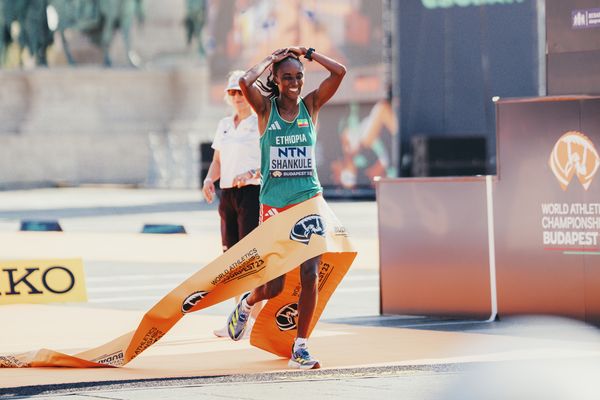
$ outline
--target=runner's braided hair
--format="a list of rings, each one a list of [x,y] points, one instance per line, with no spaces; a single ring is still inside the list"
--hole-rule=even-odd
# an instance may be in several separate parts
[[[274,80],[274,75],[275,77],[281,64],[289,60],[294,60],[298,62],[303,70],[303,63],[299,59],[299,58],[291,54],[289,56],[273,64],[268,76],[266,82],[262,82],[259,78],[256,83],[260,90],[266,93],[269,99],[275,98],[279,96],[279,89],[277,85]]]

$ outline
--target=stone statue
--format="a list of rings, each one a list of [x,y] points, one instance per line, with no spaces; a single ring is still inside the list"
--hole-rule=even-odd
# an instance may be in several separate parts
[[[53,41],[53,35],[48,26],[46,13],[46,9],[48,5],[48,0],[29,0],[24,17],[24,21],[21,25],[22,29],[19,35],[19,40],[21,48],[26,48],[34,56],[37,65],[47,66],[47,59],[46,54],[48,47],[52,45]]]
[[[46,9],[48,5],[48,0],[0,0],[0,25],[1,29],[0,46],[0,61],[4,63],[8,46],[13,42],[17,41],[21,49],[27,49],[34,58],[37,65],[47,66],[47,60],[46,53],[47,49],[53,42],[53,36],[47,24]],[[13,29],[15,21],[19,29]]]
[[[59,22],[56,30],[60,33],[66,58],[71,65],[76,63],[70,51],[64,32],[68,29],[75,29],[84,33],[97,45],[103,50],[104,65],[109,66],[113,64],[110,55],[110,45],[117,29],[122,33],[127,59],[132,66],[138,66],[139,62],[131,49],[130,36],[130,30],[136,17],[142,23],[144,18],[143,9],[143,0],[48,0],[56,10]]]
[[[7,53],[11,44],[18,40],[18,35],[13,35],[13,31],[12,27],[14,22],[18,21],[18,17],[24,13],[20,12],[22,8],[22,4],[8,0],[0,0],[0,8],[1,40],[0,49],[1,53],[0,57],[3,64],[6,62]]]
[[[0,0],[0,65],[5,64],[8,47],[11,43],[17,42],[21,50],[27,49],[34,58],[37,65],[47,66],[47,49],[53,42],[53,32],[49,26],[48,14],[52,9],[57,19],[53,27],[60,35],[67,60],[71,64],[76,64],[65,36],[65,30],[74,29],[83,33],[102,49],[103,53],[104,64],[110,66],[112,62],[109,52],[111,42],[117,30],[121,31],[125,45],[127,59],[131,65],[136,66],[140,63],[131,49],[130,36],[130,30],[136,17],[139,22],[143,21],[143,0]]]
[[[191,46],[193,41],[197,39],[198,50],[200,57],[203,58],[205,54],[202,37],[202,30],[205,24],[207,17],[207,0],[186,0],[186,14],[184,19],[184,23],[186,30],[186,37],[188,46]]]

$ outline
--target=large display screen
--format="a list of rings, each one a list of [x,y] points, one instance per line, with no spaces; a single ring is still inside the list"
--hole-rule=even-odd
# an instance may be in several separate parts
[[[348,71],[341,86],[336,94],[319,114],[317,160],[320,181],[325,186],[347,189],[370,187],[374,176],[396,176],[395,163],[391,161],[396,122],[393,114],[390,100],[385,96],[389,93],[384,62],[384,5],[382,0],[219,0],[209,2],[206,44],[211,76],[211,99],[217,103],[223,101],[223,88],[228,72],[235,69],[248,69],[279,48],[295,45],[310,47],[343,63]],[[303,95],[309,94],[328,73],[321,65],[303,60],[306,73]]]

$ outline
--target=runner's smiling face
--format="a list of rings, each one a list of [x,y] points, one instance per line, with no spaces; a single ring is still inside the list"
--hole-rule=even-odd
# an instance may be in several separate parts
[[[303,66],[300,61],[292,57],[288,57],[279,63],[275,76],[275,82],[277,83],[279,90],[281,96],[287,97],[295,100],[299,97],[304,81],[304,73]]]

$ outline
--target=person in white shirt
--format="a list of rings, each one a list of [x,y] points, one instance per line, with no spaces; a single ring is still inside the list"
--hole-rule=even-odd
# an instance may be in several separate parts
[[[221,221],[221,233],[223,253],[259,225],[260,159],[259,135],[257,117],[243,95],[239,86],[239,79],[246,71],[231,71],[225,91],[225,101],[232,107],[233,113],[219,121],[213,143],[214,155],[203,183],[202,193],[207,203],[212,203],[215,197],[215,186],[214,182],[220,179],[221,194],[218,209]],[[219,330],[214,331],[215,336],[228,337],[227,326]],[[236,305],[240,298],[236,298]]]

